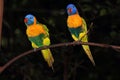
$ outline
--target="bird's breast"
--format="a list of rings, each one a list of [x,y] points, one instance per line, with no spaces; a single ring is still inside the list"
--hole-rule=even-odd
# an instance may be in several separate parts
[[[67,22],[67,26],[70,28],[76,28],[81,26],[82,25],[82,21],[81,17],[77,14],[72,15],[68,16]]]
[[[27,27],[26,33],[28,37],[33,37],[37,36],[41,34],[45,34],[45,30],[44,29],[42,26],[43,25],[35,24],[37,25],[32,25]]]

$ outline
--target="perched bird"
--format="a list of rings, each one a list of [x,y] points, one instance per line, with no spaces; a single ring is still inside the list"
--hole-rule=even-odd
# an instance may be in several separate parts
[[[45,25],[38,22],[36,18],[36,17],[31,14],[29,14],[25,16],[24,22],[26,25],[27,26],[26,33],[28,37],[29,41],[30,41],[33,48],[37,48],[41,47],[45,45],[50,45],[50,41],[49,36],[48,29]],[[50,49],[43,49],[45,50],[41,50],[41,52],[45,60],[48,64],[49,67],[52,67],[53,70],[53,67],[54,59],[51,53]]]
[[[71,34],[72,38],[76,41],[80,41],[79,40],[83,42],[88,42],[87,31],[87,26],[85,21],[79,14],[77,9],[74,4],[68,4],[67,7],[67,11],[68,15],[67,22],[68,29]],[[93,64],[94,66],[95,64],[95,63],[91,53],[90,49],[88,45],[82,45],[83,48],[88,57],[91,61]]]

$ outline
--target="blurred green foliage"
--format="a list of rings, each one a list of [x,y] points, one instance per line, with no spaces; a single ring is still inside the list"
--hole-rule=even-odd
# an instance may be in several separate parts
[[[78,9],[79,10],[79,14],[84,17],[87,23],[89,28],[90,25],[93,21],[93,26],[89,34],[89,41],[94,42],[110,44],[116,45],[120,45],[120,0],[4,0],[4,15],[3,20],[2,41],[2,50],[0,53],[0,65],[3,65],[8,61],[14,57],[28,50],[32,49],[31,45],[27,38],[26,33],[26,27],[23,21],[25,15],[29,13],[30,13],[36,16],[39,22],[46,24],[49,29],[51,41],[51,44],[54,44],[64,42],[68,42],[73,41],[67,28],[66,21],[67,17],[66,8],[67,4],[72,3],[74,3]],[[63,80],[63,76],[67,76],[69,80],[119,80],[120,68],[119,62],[120,60],[120,56],[119,52],[117,52],[111,49],[102,48],[90,46],[96,65],[94,68],[91,63],[85,54],[81,46],[70,46],[68,47],[63,47],[51,49],[55,59],[54,67],[55,71],[54,72],[49,68],[39,52],[34,53],[26,56],[18,60],[10,66],[1,74],[0,75],[0,80]],[[67,73],[67,75],[64,74],[65,70]]]

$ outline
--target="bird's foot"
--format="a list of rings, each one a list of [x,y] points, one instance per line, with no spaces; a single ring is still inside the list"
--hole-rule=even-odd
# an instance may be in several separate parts
[[[36,48],[34,48],[34,52],[36,52]]]

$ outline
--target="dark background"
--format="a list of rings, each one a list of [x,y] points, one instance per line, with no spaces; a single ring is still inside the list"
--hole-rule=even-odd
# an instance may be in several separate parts
[[[2,50],[0,53],[0,63],[1,67],[3,65],[11,59],[16,56],[21,54],[22,53],[31,49],[32,49],[31,45],[26,35],[26,27],[24,23],[24,17],[29,13],[30,13],[36,16],[37,20],[41,23],[47,25],[50,34],[51,44],[55,44],[65,42],[71,42],[73,41],[67,28],[66,22],[67,18],[66,8],[67,4],[72,3],[74,3],[78,9],[79,13],[86,21],[89,29],[91,23],[93,23],[92,29],[90,30],[89,35],[89,42],[103,43],[115,45],[120,45],[120,0],[4,0],[4,13],[3,20],[2,41]],[[18,60],[12,64],[1,74],[0,75],[0,80],[120,80],[120,52],[118,52],[112,49],[108,48],[103,48],[92,46],[90,46],[92,54],[94,58],[96,64],[95,68],[92,64],[86,55],[81,46],[68,46],[70,47],[66,47],[52,48],[51,50],[55,59],[54,68],[54,73],[48,66],[44,60],[40,52],[36,52],[23,57]]]

